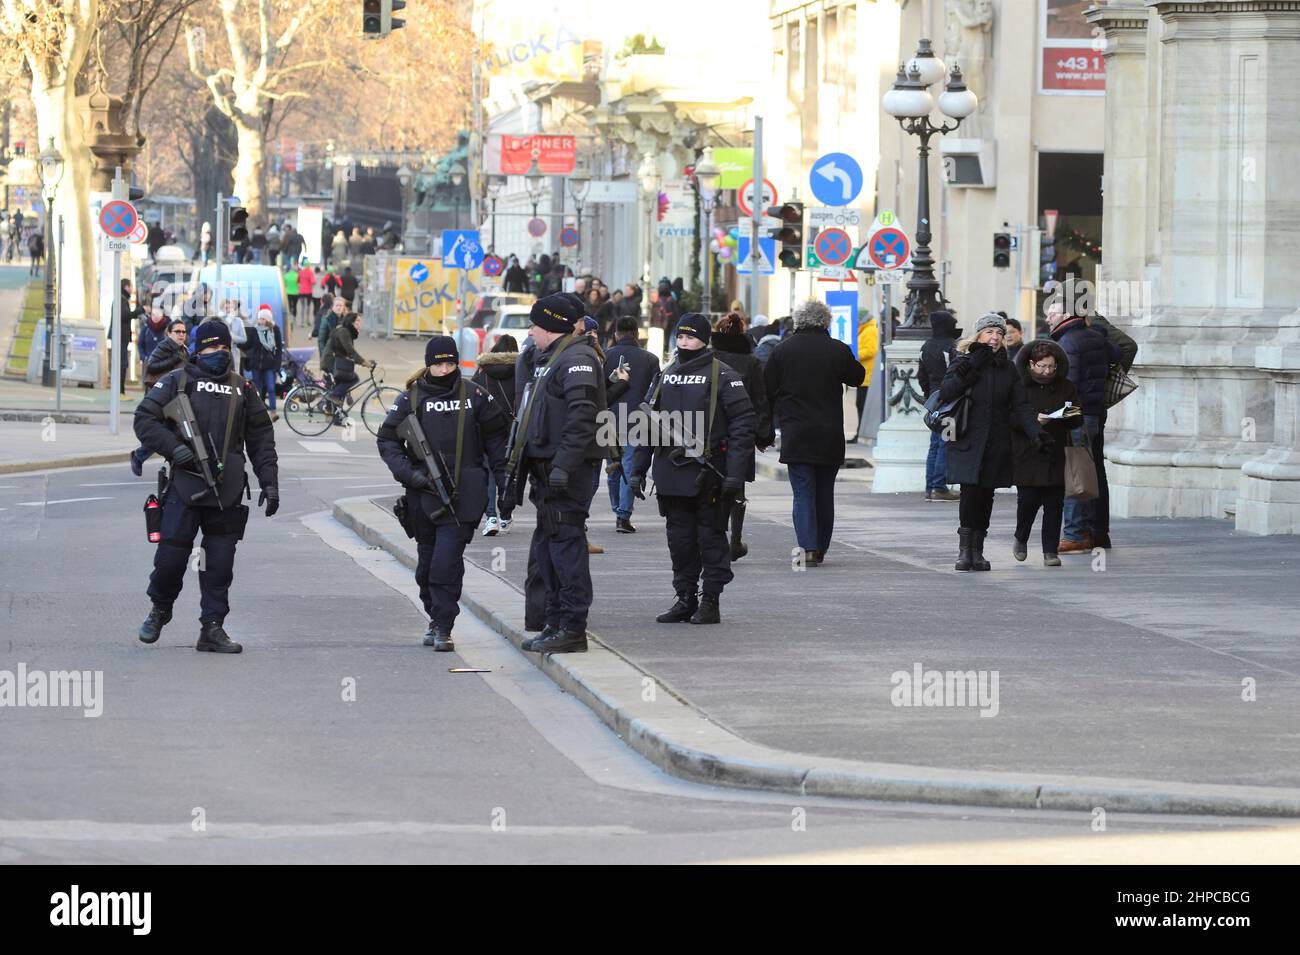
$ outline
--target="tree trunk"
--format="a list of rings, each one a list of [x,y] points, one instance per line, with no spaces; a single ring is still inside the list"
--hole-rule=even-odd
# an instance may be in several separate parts
[[[233,173],[235,194],[239,197],[240,203],[249,213],[249,229],[251,234],[254,223],[266,226],[266,211],[264,197],[264,188],[265,141],[260,127],[246,124],[237,112],[233,122],[237,131],[238,157]]]
[[[55,195],[53,222],[56,230],[61,216],[64,230],[62,254],[56,259],[63,317],[67,320],[100,322],[96,243],[89,209],[91,176],[93,159],[85,143],[76,103],[75,91],[71,79],[57,83],[45,83],[39,77],[33,80],[31,92],[36,114],[39,144],[37,153],[49,146],[52,136],[56,148],[64,158],[64,170]],[[57,252],[57,243],[50,251]]]

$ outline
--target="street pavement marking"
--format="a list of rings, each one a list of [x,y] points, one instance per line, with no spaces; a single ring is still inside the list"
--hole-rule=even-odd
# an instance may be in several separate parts
[[[88,488],[125,486],[140,486],[152,483],[152,479],[141,478],[137,480],[128,482],[114,482],[96,483],[80,484],[79,487]]]
[[[396,489],[401,486],[394,481],[390,481],[382,484],[373,484],[351,485],[345,486],[340,489],[363,489],[386,488]]]
[[[113,497],[80,497],[82,498],[61,499],[42,501],[18,502],[16,506],[44,506],[56,504],[106,500],[113,500]]]
[[[305,450],[315,453],[323,453],[350,454],[350,452],[339,443],[332,441],[314,441],[299,440],[298,442]]]
[[[632,836],[645,834],[644,830],[622,825],[556,826],[511,824],[495,831],[490,823],[474,824],[431,823],[408,821],[362,821],[342,823],[300,824],[223,823],[207,821],[205,831],[196,833],[191,829],[190,818],[170,823],[118,823],[76,819],[64,820],[0,820],[0,840],[21,839],[85,842],[160,842],[174,840],[199,841],[216,838],[254,840],[311,837],[326,838],[383,835],[482,835],[487,833],[553,837],[592,836]]]

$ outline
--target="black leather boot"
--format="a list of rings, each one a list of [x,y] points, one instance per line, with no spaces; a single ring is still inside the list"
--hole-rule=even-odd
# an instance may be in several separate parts
[[[988,532],[984,530],[977,530],[973,532],[972,549],[973,553],[972,560],[972,565],[974,570],[979,571],[987,571],[991,570],[991,565],[984,557],[982,550]]]
[[[536,644],[553,636],[558,632],[557,628],[547,624],[540,631],[537,635],[524,639],[521,643],[521,649],[525,651],[534,651]]]
[[[656,616],[656,621],[660,623],[675,623],[688,621],[696,611],[699,605],[697,596],[693,594],[685,595],[679,594],[675,603],[666,611]]]
[[[242,645],[231,640],[225,632],[221,623],[216,621],[201,622],[201,634],[196,646],[197,651],[234,654],[242,652]]]
[[[146,644],[153,644],[159,639],[162,628],[172,619],[172,611],[154,605],[147,618],[140,627],[138,633],[140,641]]]
[[[542,653],[562,653],[585,652],[589,649],[585,630],[566,630],[557,629],[551,636],[544,640],[538,640],[533,644],[532,651]]]
[[[438,628],[433,631],[434,643],[433,641],[433,649],[437,652],[450,652],[454,651],[455,647],[451,637],[451,633],[449,628]]]
[[[689,622],[694,625],[717,624],[721,622],[719,606],[719,595],[704,593],[700,598],[698,609],[690,618]]]
[[[971,528],[961,527],[959,531],[959,554],[955,566],[956,571],[970,571],[974,569],[973,556],[973,536],[975,532]]]

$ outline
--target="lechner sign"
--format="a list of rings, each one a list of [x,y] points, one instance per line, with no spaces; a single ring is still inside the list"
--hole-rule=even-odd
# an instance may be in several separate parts
[[[540,172],[550,175],[568,175],[574,171],[576,162],[576,138],[572,136],[560,136],[538,135],[519,137],[501,134],[490,136],[487,157],[487,169],[489,173],[508,175],[523,175],[528,172],[535,152]]]

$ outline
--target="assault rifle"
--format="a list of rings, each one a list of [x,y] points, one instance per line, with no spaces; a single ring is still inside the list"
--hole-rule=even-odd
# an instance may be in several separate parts
[[[461,521],[456,517],[453,497],[455,489],[448,472],[445,460],[440,450],[430,444],[414,413],[403,419],[396,429],[398,435],[426,468],[431,480],[433,492],[442,505],[441,509],[430,516],[430,520],[436,521],[449,512],[458,527]]]
[[[215,497],[219,510],[223,510],[216,477],[206,443],[201,435],[193,409],[187,394],[181,391],[163,407],[164,418],[176,424],[181,437],[193,452],[198,472],[207,486],[207,490],[199,491],[191,497],[190,503],[195,503],[209,493]],[[216,466],[224,467],[224,461]]]

